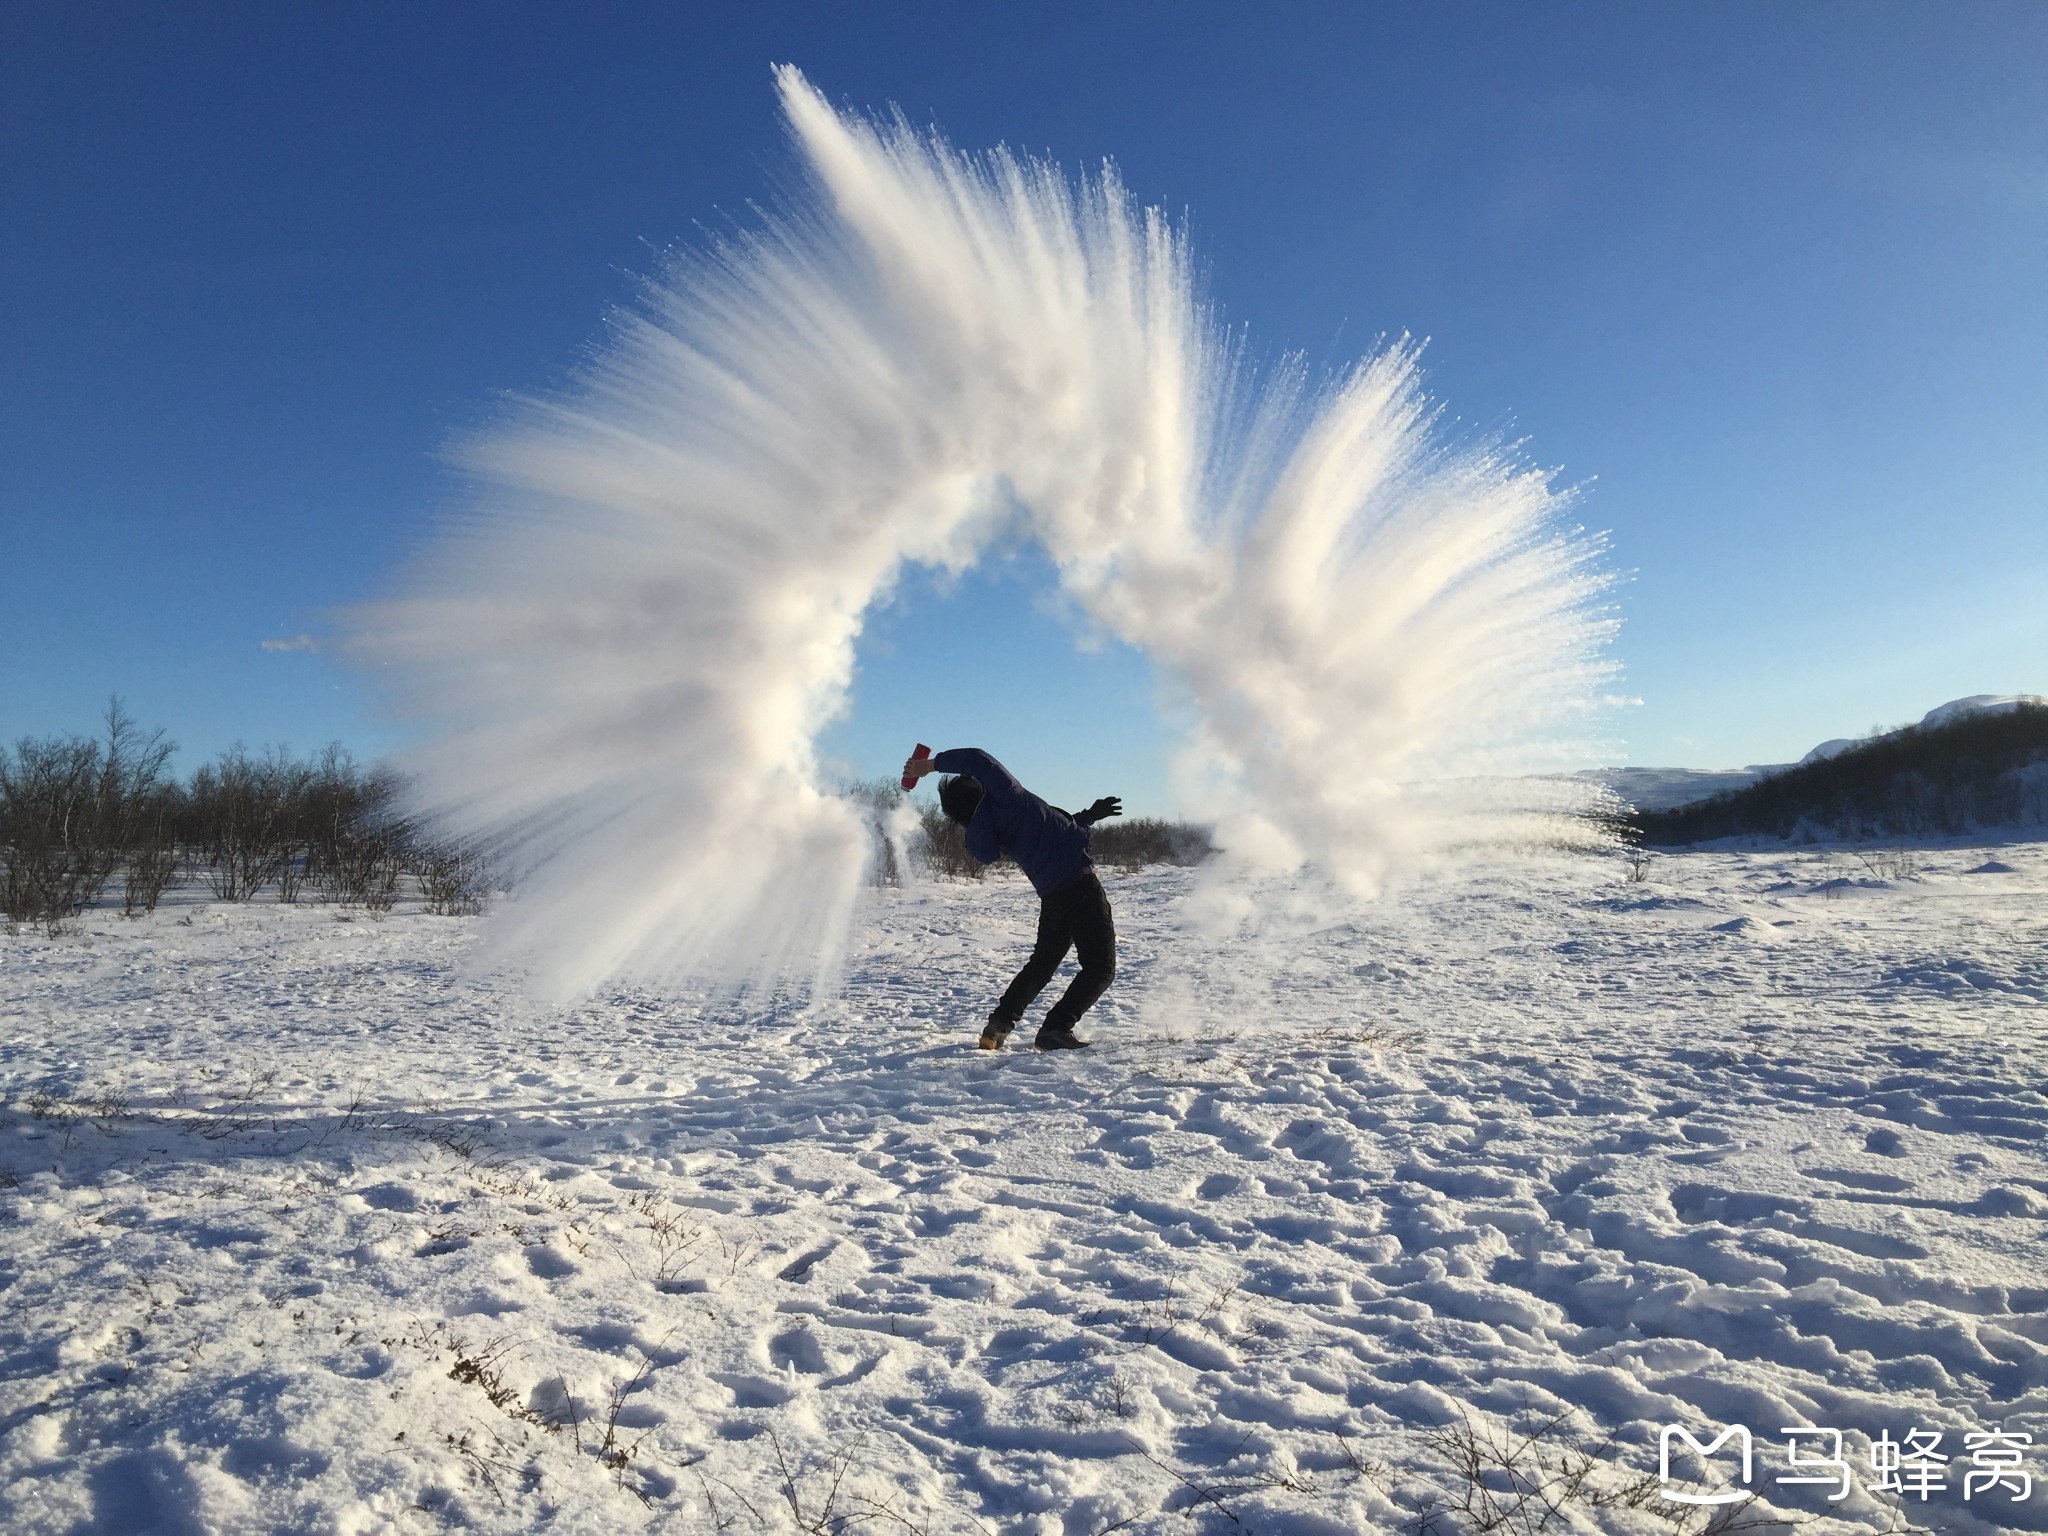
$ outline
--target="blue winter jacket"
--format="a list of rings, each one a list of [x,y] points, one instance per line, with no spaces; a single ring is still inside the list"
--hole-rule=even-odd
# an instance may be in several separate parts
[[[982,785],[984,796],[964,832],[967,849],[979,861],[990,864],[1006,854],[1022,869],[1040,896],[1045,896],[1093,866],[1086,851],[1091,837],[1089,828],[1024,788],[997,760],[976,748],[942,750],[932,761],[939,772],[970,775]]]

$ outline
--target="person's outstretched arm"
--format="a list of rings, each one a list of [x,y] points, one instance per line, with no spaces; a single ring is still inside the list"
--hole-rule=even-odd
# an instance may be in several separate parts
[[[1106,796],[1099,799],[1086,809],[1074,815],[1072,819],[1078,824],[1086,827],[1108,818],[1122,815],[1120,796]]]
[[[1025,794],[1023,787],[996,759],[977,748],[958,748],[943,751],[928,759],[911,759],[904,764],[904,776],[915,780],[932,771],[970,776],[982,785],[983,790],[993,804],[1002,805],[1013,802]]]

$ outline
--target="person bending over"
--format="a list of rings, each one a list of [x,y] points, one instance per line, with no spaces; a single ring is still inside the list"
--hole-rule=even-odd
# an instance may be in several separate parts
[[[1093,823],[1122,813],[1119,797],[1103,797],[1073,816],[1026,790],[998,761],[979,749],[961,748],[907,761],[903,773],[910,782],[934,770],[947,775],[938,788],[944,815],[964,829],[968,852],[985,865],[1007,854],[1027,875],[1042,902],[1034,949],[993,1010],[979,1039],[980,1049],[1000,1049],[1026,1009],[1049,982],[1070,949],[1078,951],[1080,971],[1046,1015],[1034,1042],[1039,1050],[1084,1048],[1088,1043],[1075,1035],[1075,1024],[1109,986],[1115,975],[1115,938],[1110,905],[1087,851]]]

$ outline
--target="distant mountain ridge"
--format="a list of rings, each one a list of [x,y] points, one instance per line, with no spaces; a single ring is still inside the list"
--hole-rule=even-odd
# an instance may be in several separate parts
[[[1868,742],[1902,734],[1897,731],[1866,738],[1836,738],[1818,744],[1796,763],[1754,764],[1741,768],[1716,770],[1673,767],[1618,767],[1583,771],[1575,776],[1606,784],[1618,797],[1639,812],[1663,812],[1719,795],[1739,791],[1764,779],[1812,763],[1828,759]],[[2048,697],[2034,694],[1981,694],[1951,700],[1928,711],[1917,724],[1901,730],[1930,730],[1974,714],[2006,714],[2025,706],[2048,707]]]
[[[1931,710],[1913,728],[1927,730],[1948,724],[1969,714],[2010,712],[2024,704],[2037,706],[2048,705],[2048,699],[2040,695],[1987,695],[1970,696],[1950,701]],[[1836,738],[1817,745],[1798,761],[1803,765],[1835,756],[1875,737],[1860,738]],[[1766,768],[1763,772],[1779,771]]]
[[[2035,695],[1979,695],[1938,707],[1917,724],[1844,745],[1824,743],[1800,763],[1769,771],[1746,784],[1663,809],[1638,805],[1630,820],[1641,840],[1654,844],[1687,844],[1734,836],[1823,839],[1961,835],[1988,830],[2048,829],[2048,700]]]

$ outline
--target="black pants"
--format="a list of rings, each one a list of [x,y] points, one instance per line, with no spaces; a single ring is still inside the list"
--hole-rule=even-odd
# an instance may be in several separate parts
[[[1078,952],[1080,971],[1046,1015],[1043,1030],[1070,1030],[1110,985],[1115,975],[1115,937],[1109,901],[1095,872],[1091,867],[1044,897],[1033,951],[990,1015],[991,1027],[1013,1028],[1031,1003],[1052,978],[1071,948]]]

